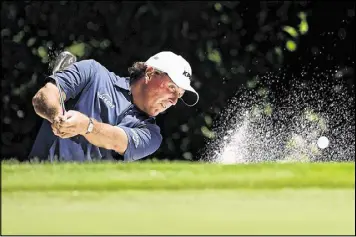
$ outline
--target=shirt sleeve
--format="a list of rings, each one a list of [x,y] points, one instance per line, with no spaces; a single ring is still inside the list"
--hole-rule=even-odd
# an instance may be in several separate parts
[[[134,161],[145,157],[155,152],[160,146],[162,141],[162,137],[160,133],[160,127],[155,124],[145,122],[142,126],[134,128],[126,127],[127,126],[118,125],[118,127],[122,128],[125,132],[128,138],[128,146],[123,156],[125,161]]]
[[[49,76],[48,79],[58,79],[58,83],[62,90],[66,96],[66,101],[71,98],[75,98],[85,87],[89,82],[95,72],[95,60],[89,59],[91,60],[84,60],[77,62],[69,66],[63,70],[58,72],[53,75]]]

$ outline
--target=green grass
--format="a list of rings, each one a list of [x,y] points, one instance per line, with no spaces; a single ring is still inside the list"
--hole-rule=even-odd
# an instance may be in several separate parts
[[[226,234],[239,235],[274,235],[278,234],[291,235],[348,235],[355,234],[355,163],[284,164],[218,165],[208,164],[186,163],[75,164],[14,164],[2,163],[2,234],[33,235],[45,234],[52,235],[80,234],[84,235],[125,234],[148,235],[153,234],[198,235]]]
[[[91,164],[67,164],[2,164],[2,192],[17,191],[65,191],[70,190],[95,191],[141,190],[164,190],[171,189],[175,190],[200,189],[227,189],[250,188],[255,189],[306,188],[320,187],[325,188],[354,188],[355,180],[355,163],[329,163],[311,164],[305,163],[283,164],[260,164],[238,165],[223,165],[188,163],[140,163],[118,164],[103,163]]]
[[[69,234],[81,234],[85,235],[94,234],[195,234],[291,234],[304,235],[321,234],[325,235],[334,234],[353,234],[355,227],[355,215],[354,194],[352,190],[322,190],[318,189],[298,190],[289,190],[240,190],[236,191],[228,190],[220,190],[154,191],[93,192],[78,192],[24,193],[20,192],[5,194],[2,201],[2,233],[23,235],[28,234],[64,235]]]

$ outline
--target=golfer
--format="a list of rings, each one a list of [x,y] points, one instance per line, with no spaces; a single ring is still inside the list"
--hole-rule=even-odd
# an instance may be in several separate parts
[[[110,71],[95,60],[84,60],[71,64],[66,68],[56,73],[58,82],[61,88],[67,112],[62,110],[59,101],[60,95],[53,76],[48,76],[48,82],[35,95],[32,100],[35,113],[44,119],[29,156],[40,160],[59,161],[115,160],[118,155],[125,161],[133,161],[141,159],[154,153],[160,146],[162,139],[159,126],[155,123],[155,117],[177,103],[179,98],[189,106],[193,106],[199,101],[199,94],[190,86],[192,71],[188,62],[182,57],[170,51],[164,51],[152,56],[145,62],[136,62],[129,69],[129,77],[121,77]],[[191,103],[187,99],[193,99]]]

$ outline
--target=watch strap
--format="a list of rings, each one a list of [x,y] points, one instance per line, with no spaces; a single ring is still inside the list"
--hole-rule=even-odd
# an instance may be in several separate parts
[[[94,126],[92,118],[89,117],[89,123],[86,134],[88,134],[92,132],[93,130],[93,126]]]

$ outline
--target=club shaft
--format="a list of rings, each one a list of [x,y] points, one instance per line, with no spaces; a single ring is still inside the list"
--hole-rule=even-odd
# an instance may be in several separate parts
[[[52,73],[59,91],[60,100],[60,104],[62,109],[63,114],[66,112],[63,96],[62,90],[58,80],[58,76],[55,74],[59,71],[62,70],[66,67],[75,62],[76,62],[76,57],[70,53],[68,52],[62,52],[58,57],[56,63],[53,68]]]
[[[56,74],[55,76],[55,72],[54,75],[57,88],[58,87],[60,99],[60,104],[62,109],[63,115],[64,115],[66,111],[64,103],[64,101],[61,88],[58,82],[58,78]]]

